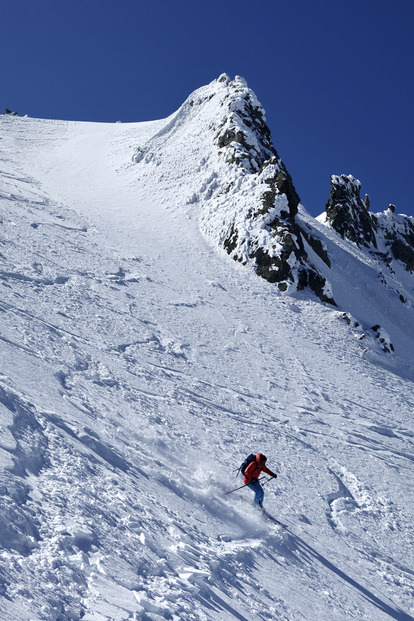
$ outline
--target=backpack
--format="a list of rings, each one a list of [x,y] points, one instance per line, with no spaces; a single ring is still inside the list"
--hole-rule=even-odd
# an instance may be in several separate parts
[[[237,472],[237,475],[240,471],[244,477],[245,471],[246,469],[251,462],[256,461],[256,455],[254,454],[250,454],[244,461],[239,468]]]

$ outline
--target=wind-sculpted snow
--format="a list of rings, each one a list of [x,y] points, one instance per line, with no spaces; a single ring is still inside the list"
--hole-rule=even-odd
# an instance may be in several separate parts
[[[291,298],[213,246],[200,233],[198,222],[209,236],[206,207],[210,210],[229,174],[248,203],[248,190],[260,199],[261,193],[252,181],[243,181],[240,164],[224,162],[232,143],[223,146],[223,162],[204,146],[205,125],[187,124],[197,105],[217,114],[217,100],[205,98],[202,90],[177,113],[164,121],[126,125],[70,123],[8,117],[0,119],[0,219],[1,223],[0,370],[0,619],[17,621],[162,619],[183,620],[407,620],[413,618],[412,491],[414,451],[411,296],[406,279],[403,304],[395,291],[397,276],[387,275],[390,285],[384,289],[376,261],[298,207],[297,224],[322,244],[303,242],[316,268],[330,270],[337,308],[315,301],[309,291]],[[267,521],[253,509],[250,489],[225,494],[242,483],[234,472],[247,454],[260,449],[279,478],[264,486],[266,510],[288,526],[287,531]],[[276,204],[288,211],[288,197],[275,193]],[[210,217],[227,221],[226,211]],[[384,352],[383,344],[393,343],[394,351]],[[331,268],[324,259],[323,244],[330,258]],[[228,89],[225,79],[213,88]]]

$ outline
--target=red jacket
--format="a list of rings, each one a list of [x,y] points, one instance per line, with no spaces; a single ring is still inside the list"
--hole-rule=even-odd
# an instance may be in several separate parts
[[[270,475],[270,476],[274,476],[274,473],[270,470],[263,464],[260,461],[262,454],[258,453],[256,456],[256,460],[251,462],[246,469],[244,475],[244,484],[248,484],[254,479],[258,479],[262,471]]]

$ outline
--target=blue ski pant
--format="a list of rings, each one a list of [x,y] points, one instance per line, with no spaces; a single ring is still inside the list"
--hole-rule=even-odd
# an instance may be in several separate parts
[[[247,486],[254,491],[255,495],[254,500],[254,504],[257,505],[262,506],[264,496],[264,492],[262,487],[260,483],[257,481],[253,483],[249,483]]]

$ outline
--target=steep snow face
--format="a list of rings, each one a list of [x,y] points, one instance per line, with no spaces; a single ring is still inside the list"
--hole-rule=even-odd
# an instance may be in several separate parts
[[[217,146],[225,126],[228,85],[225,80],[201,90],[207,94],[167,119],[145,124],[115,125],[46,121],[8,117],[0,119],[0,354],[0,618],[9,621],[112,621],[162,619],[197,621],[271,620],[376,621],[411,619],[413,610],[413,421],[412,318],[407,279],[407,303],[402,303],[391,285],[384,287],[374,257],[312,218],[299,204],[295,218],[300,229],[327,246],[331,268],[305,240],[304,247],[319,271],[328,270],[340,310],[320,303],[306,289],[289,297],[217,248],[217,231],[227,230],[213,208],[220,203],[218,183],[232,175],[239,190],[230,196],[234,213],[246,179],[259,178],[260,152],[252,156],[251,171],[225,158],[242,143]],[[284,531],[252,509],[250,489],[225,494],[241,484],[234,471],[250,451],[265,453],[278,478],[265,486],[265,508],[289,527]],[[283,212],[290,212],[289,199],[276,192],[274,201],[284,201]],[[388,332],[396,352],[383,351]],[[224,110],[219,124],[217,103],[222,96]],[[209,130],[207,107],[217,120]],[[216,222],[209,231],[206,213]],[[200,218],[209,243],[200,233]],[[397,276],[386,275],[393,287]]]

